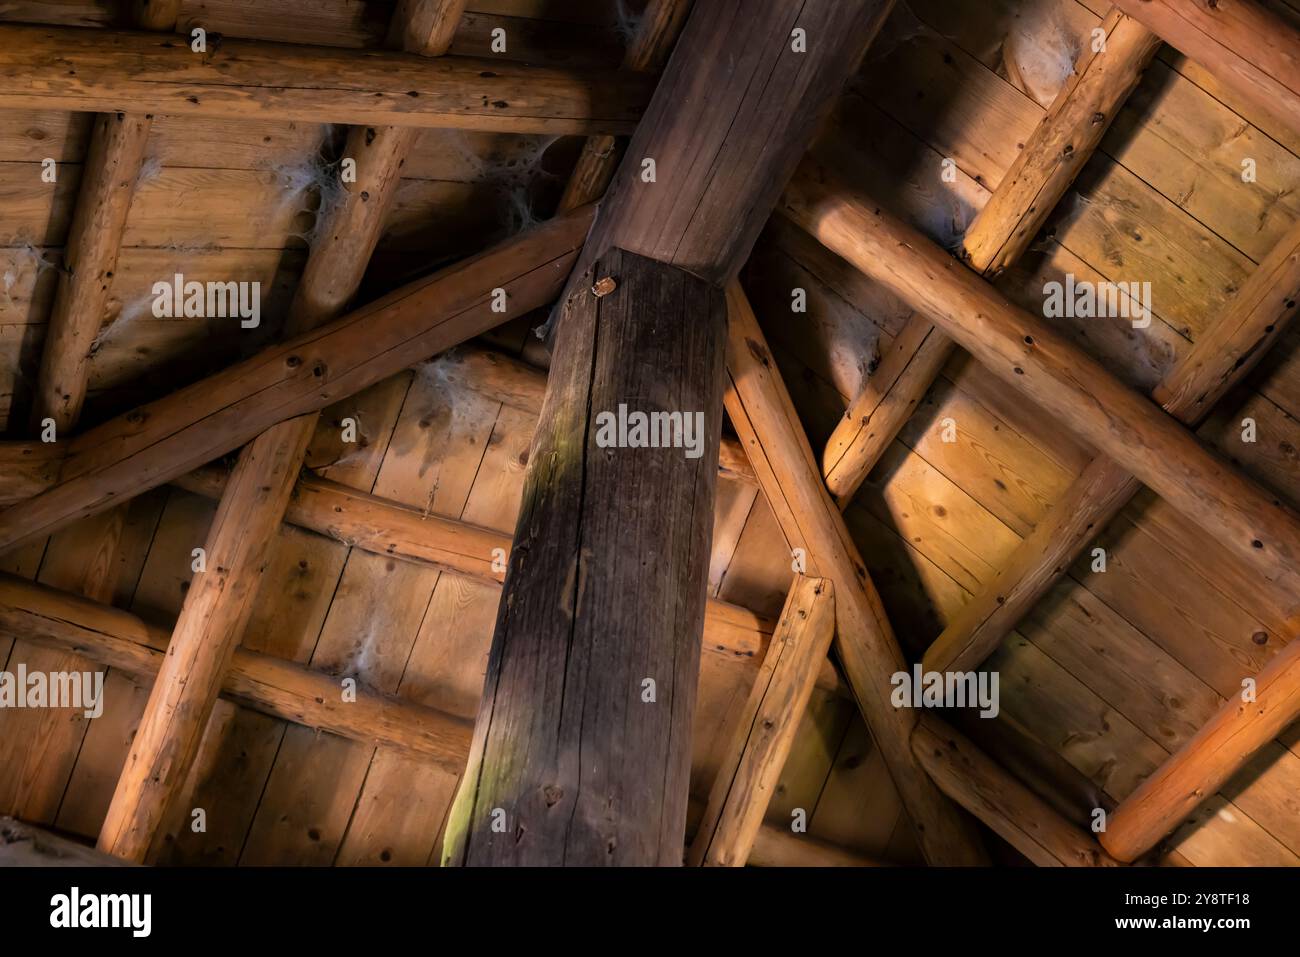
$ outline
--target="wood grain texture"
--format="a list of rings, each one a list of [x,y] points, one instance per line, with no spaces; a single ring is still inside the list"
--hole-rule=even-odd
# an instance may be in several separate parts
[[[1300,715],[1300,640],[1294,638],[1254,679],[1253,693],[1248,699],[1245,691],[1227,700],[1203,728],[1118,805],[1100,839],[1106,849],[1118,859],[1131,862],[1146,852],[1204,802],[1212,797],[1258,750],[1281,733]]]
[[[803,549],[808,574],[832,580],[835,589],[836,651],[854,696],[915,827],[926,859],[935,864],[981,864],[986,860],[975,828],[935,787],[908,745],[916,719],[915,711],[895,708],[890,699],[891,677],[907,667],[878,595],[840,513],[826,490],[807,438],[757,322],[743,292],[734,282],[728,290],[729,317],[727,359],[729,383],[725,398],[727,413],[748,453],[756,475],[790,550]]]
[[[1286,123],[1293,130],[1300,130],[1300,29],[1254,0],[1234,0],[1230,2],[1206,2],[1202,0],[1116,0],[1115,6],[1140,22],[1253,104]]]
[[[186,782],[197,748],[234,651],[242,637],[265,567],[266,544],[275,535],[298,473],[314,421],[309,414],[260,435],[240,456],[205,542],[207,568],[198,571],[186,597],[163,664],[118,783],[97,844],[101,850],[142,864],[160,825]],[[287,441],[281,430],[296,429],[295,441]]]
[[[221,682],[221,696],[272,716],[368,744],[393,748],[454,770],[462,768],[472,729],[469,722],[435,709],[358,685],[355,701],[344,701],[339,677],[280,658],[245,649],[236,649]],[[75,653],[100,664],[150,681],[164,668],[171,631],[147,624],[135,615],[74,594],[37,585],[9,575],[0,575],[0,628],[45,646]]]
[[[616,249],[601,257],[562,310],[545,405],[534,441],[469,764],[446,829],[444,864],[681,865],[691,769],[689,742],[705,607],[708,556],[716,470],[712,465],[721,429],[721,385],[725,315],[722,292],[682,270]],[[702,457],[688,458],[682,448],[603,448],[597,445],[597,417],[622,405],[631,410],[677,412],[700,419]],[[598,277],[614,277],[616,289],[598,298],[591,289]],[[646,701],[646,679],[653,681],[653,700]]]
[[[497,351],[485,348],[474,343],[467,343],[437,359],[438,372],[449,382],[464,386],[513,408],[539,415],[545,395],[546,375],[542,370]],[[734,437],[725,435],[721,438],[719,456],[719,474],[752,485],[755,480],[744,451]],[[0,457],[4,454],[0,445]]]
[[[1016,306],[917,231],[832,181],[823,169],[811,165],[802,170],[785,194],[781,211],[886,288],[926,314],[999,378],[1021,391],[1087,443],[1112,458],[1267,579],[1300,596],[1300,520],[1291,509],[1201,443],[1180,422],[1120,382],[1097,361],[1041,319]]]
[[[1006,634],[1054,584],[1088,544],[1107,526],[1141,488],[1141,483],[1115,462],[1101,456],[1093,460],[1047,515],[1021,543],[993,580],[952,618],[924,656],[926,670],[972,669],[993,652]],[[1300,296],[1300,226],[1294,227],[1259,266],[1231,302],[1227,311],[1154,390],[1153,397],[1170,415],[1192,427],[1199,423],[1226,392],[1250,372],[1294,316]]]
[[[754,684],[717,773],[705,811],[687,856],[687,864],[742,867],[748,860],[823,663],[830,650],[835,632],[833,585],[829,580],[797,576]]]
[[[933,714],[923,714],[912,738],[912,746],[919,759],[941,789],[986,824],[1037,866],[1119,866],[1087,832],[1064,819],[1050,806],[986,756],[968,739]]]
[[[495,59],[441,57],[435,65],[414,54],[346,50],[225,38],[203,55],[194,54],[183,38],[114,31],[5,25],[0,28],[0,107],[13,108],[152,113],[177,115],[489,130],[520,133],[586,134],[630,132],[651,92],[649,78],[633,73],[536,67]]]
[[[143,163],[153,119],[151,115],[113,113],[97,116],[65,249],[54,303],[44,343],[33,416],[36,425],[49,416],[60,431],[69,429],[78,418],[85,399],[91,349],[107,317],[107,305],[121,245],[124,227]]]
[[[299,480],[285,513],[285,520],[373,554],[429,566],[485,582],[501,584],[512,545],[511,537],[495,530],[434,514],[328,480],[308,475]],[[774,629],[773,622],[742,607],[710,597],[706,605],[703,648],[732,658],[752,661],[761,657]],[[230,477],[220,467],[206,467],[175,480],[175,485],[210,498],[220,498]],[[826,662],[820,667],[817,686],[836,694],[846,694],[833,668]]]
[[[1162,41],[1137,21],[1113,9],[1098,28],[1105,32],[1105,51],[1097,52],[1093,41],[1086,47],[1062,89],[962,239],[962,254],[977,273],[992,277],[1020,257],[1100,143],[1116,115],[1138,83]]]
[[[584,254],[584,267],[607,248],[618,247],[677,266],[717,283],[734,277],[747,257],[779,193],[829,107],[892,6],[892,0],[809,0],[801,4],[764,6],[761,17],[747,0],[713,0],[695,5],[652,100],[629,145]],[[808,52],[794,52],[790,35],[796,26],[807,30]],[[656,161],[655,182],[642,181],[643,163],[647,158]]]
[[[564,283],[591,221],[591,208],[580,209],[507,241],[475,257],[410,284],[323,327],[266,350],[215,375],[74,438],[57,486],[0,515],[0,550],[49,532],[81,516],[92,514],[189,471],[235,449],[277,422],[319,409],[498,324],[551,301]],[[509,307],[505,314],[492,311],[493,288],[505,288]]]
[[[441,56],[448,51],[467,6],[467,0],[398,0],[390,25],[388,44],[391,48],[428,56]]]
[[[1098,145],[1159,47],[1161,41],[1135,21],[1113,10],[1100,25],[1106,36],[1105,52],[1096,52],[1091,43],[1078,58],[1068,80],[964,235],[961,255],[978,274],[992,277],[1020,258]],[[829,439],[823,457],[823,471],[834,497],[845,507],[933,385],[956,346],[942,330],[935,329],[924,314],[914,313],[864,390],[856,396]]]
[[[0,505],[6,505],[29,498],[55,484],[67,449],[56,442],[49,443],[37,441],[2,441],[0,445]]]

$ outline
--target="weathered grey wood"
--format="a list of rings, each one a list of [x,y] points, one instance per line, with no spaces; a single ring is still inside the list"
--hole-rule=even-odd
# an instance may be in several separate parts
[[[553,365],[530,463],[466,777],[448,822],[444,863],[477,865],[671,865],[682,861],[690,769],[689,743],[705,607],[710,530],[720,429],[725,310],[722,291],[679,269],[616,249],[599,260],[561,310]],[[699,458],[688,458],[683,448],[601,448],[596,443],[598,415],[617,411],[621,402],[630,410],[703,413],[703,450]],[[599,298],[592,290],[594,280],[610,276],[617,288]],[[648,681],[653,681],[653,701],[646,701]]]
[[[893,0],[806,0],[800,3],[759,4],[749,0],[710,0],[695,5],[654,96],[634,134],[585,251],[584,266],[610,246],[623,248],[681,267],[718,283],[734,278],[752,248],[776,200],[825,113],[893,5]],[[643,181],[644,160],[655,160],[655,182]],[[806,52],[796,52],[792,31],[804,30]]]

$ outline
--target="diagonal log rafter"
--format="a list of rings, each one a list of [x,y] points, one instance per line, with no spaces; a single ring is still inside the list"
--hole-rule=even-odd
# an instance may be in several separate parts
[[[728,416],[749,455],[755,474],[790,550],[802,549],[808,574],[829,579],[835,589],[836,652],[858,707],[880,750],[928,861],[938,864],[979,864],[987,862],[977,832],[933,783],[909,746],[917,713],[895,707],[890,700],[891,675],[906,670],[904,659],[875,589],[841,515],[826,490],[810,446],[747,299],[737,283],[728,286],[728,385],[725,401]]]
[[[976,273],[991,278],[1020,257],[1094,151],[1160,45],[1159,39],[1134,20],[1112,9],[1101,25],[1105,39],[1104,51],[1091,44],[1076,62],[1073,73],[963,237],[962,258]],[[828,486],[842,508],[846,507],[944,368],[956,345],[923,314],[913,313],[875,373],[852,402],[828,440],[821,459]]]
[[[1141,486],[1122,466],[1104,457],[1095,458],[1029,535],[1019,545],[995,578],[960,609],[923,657],[926,670],[971,669],[986,659],[1018,621],[1069,567],[1086,546],[1120,511]],[[1293,317],[1300,294],[1300,226],[1293,227],[1240,289],[1224,314],[1156,388],[1153,396],[1168,413],[1194,428],[1226,393],[1252,370]]]
[[[1116,379],[1101,364],[1044,321],[1019,308],[914,229],[877,208],[810,162],[797,174],[783,200],[781,212],[865,274],[928,315],[995,375],[1027,396],[1078,436],[1119,464],[1222,543],[1246,565],[1282,590],[1300,597],[1300,521],[1295,512],[1193,436],[1178,420]]]

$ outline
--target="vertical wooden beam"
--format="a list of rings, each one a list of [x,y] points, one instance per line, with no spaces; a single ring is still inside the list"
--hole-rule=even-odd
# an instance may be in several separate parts
[[[469,764],[445,831],[444,864],[681,864],[687,802],[690,718],[694,695],[696,642],[702,622],[715,469],[681,460],[681,450],[603,449],[594,444],[592,416],[619,408],[702,417],[710,457],[718,446],[725,316],[719,283],[738,272],[789,173],[891,5],[887,0],[813,0],[791,5],[712,0],[695,6],[598,216],[560,313],[547,397],[529,461],[529,475]],[[636,501],[618,536],[606,531],[607,514],[631,493]],[[645,711],[637,682],[655,679],[659,705]],[[636,348],[610,352],[618,342],[636,343]],[[638,280],[630,290],[618,269]]]
[[[1089,834],[1063,818],[1048,804],[1013,778],[955,729],[934,714],[923,714],[912,736],[912,749],[938,786],[949,796],[977,817],[1038,866],[1119,866]]]
[[[1017,547],[995,578],[961,607],[922,659],[926,670],[968,670],[979,666],[1032,606],[1049,590],[1093,538],[1109,523],[1140,488],[1140,483],[1118,464],[1102,456],[1094,459],[1029,535]],[[1244,283],[1221,317],[1155,389],[1154,397],[1170,415],[1193,427],[1231,387],[1247,375],[1294,316],[1300,297],[1300,227],[1294,226]]]
[[[100,848],[130,860],[143,861],[187,778],[224,675],[248,621],[266,563],[319,416],[315,412],[278,423],[245,447],[223,495],[204,547],[209,569],[196,575],[185,599],[163,670],[153,688],[99,838]],[[411,128],[366,127],[350,130],[344,155],[356,161],[356,181],[343,183],[343,196],[328,213],[327,227],[312,248],[290,308],[286,331],[292,337],[341,315],[357,291],[400,181],[400,170],[419,132]],[[393,33],[423,51],[445,52],[464,6],[462,0],[412,0],[401,5]]]
[[[833,585],[829,580],[799,576],[795,579],[751,693],[738,719],[686,861],[691,865],[744,866],[752,850],[768,806],[835,633]]]
[[[800,4],[757,5],[739,0],[713,0],[695,5],[672,58],[631,141],[584,252],[584,267],[607,248],[618,247],[680,267],[719,284],[734,277],[750,252],[779,193],[839,91],[892,6],[892,0],[808,0]],[[805,30],[806,52],[797,52],[793,30]],[[654,181],[648,182],[648,160],[653,163]]]
[[[1274,657],[1254,679],[1252,693],[1243,692],[1225,702],[1217,713],[1176,753],[1169,758],[1116,808],[1100,838],[1102,844],[1112,855],[1124,861],[1134,861],[1170,832],[1204,800],[1214,794],[1240,769],[1258,749],[1284,731],[1300,714],[1300,637],[1293,637],[1288,645]]]
[[[681,862],[690,773],[690,736],[706,595],[709,525],[716,469],[725,314],[721,291],[677,268],[615,249],[605,254],[561,314],[547,396],[534,444],[467,773],[447,827],[445,859],[474,865],[551,864],[675,865]],[[668,412],[694,421],[699,446],[693,454],[679,447],[613,449],[597,444],[599,416],[621,408]],[[595,279],[612,276],[618,287],[600,298],[590,289]]]
[[[1290,22],[1254,0],[1122,0],[1115,0],[1115,5],[1202,66],[1221,81],[1296,130],[1300,130],[1300,31]]]
[[[1161,41],[1134,20],[1113,9],[1102,22],[1106,46],[1099,52],[1091,41],[1075,64],[1072,74],[965,235],[961,256],[973,270],[984,276],[994,276],[1021,255],[1094,151],[1158,48]],[[953,351],[955,344],[922,313],[913,314],[874,374],[851,404],[829,439],[822,458],[827,484],[842,508],[846,506],[934,382]]]
[[[976,830],[935,786],[913,752],[909,741],[917,720],[916,710],[896,708],[890,700],[892,676],[908,669],[863,560],[821,478],[812,450],[762,333],[742,290],[734,282],[728,289],[729,321],[727,357],[729,383],[725,398],[727,413],[749,455],[757,478],[790,548],[803,550],[808,574],[831,579],[835,588],[836,651],[859,708],[886,763],[927,860],[934,865],[987,863]]]

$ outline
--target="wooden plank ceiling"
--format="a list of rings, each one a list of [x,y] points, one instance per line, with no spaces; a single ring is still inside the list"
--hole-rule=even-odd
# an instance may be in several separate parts
[[[907,767],[980,818],[993,860],[1008,863],[1114,863],[1089,834],[1096,807],[1109,811],[1118,833],[1100,843],[1121,860],[1136,858],[1182,820],[1146,861],[1196,866],[1300,863],[1300,725],[1272,727],[1203,804],[1169,807],[1167,790],[1208,780],[1195,758],[1142,782],[1199,733],[1222,733],[1243,679],[1293,662],[1298,613],[1289,513],[1240,543],[1235,515],[1190,499],[1300,508],[1300,327],[1282,328],[1295,304],[1268,298],[1295,286],[1300,224],[1300,132],[1279,49],[1253,63],[1255,95],[1153,37],[1187,29],[1175,3],[1097,0],[909,0],[897,3],[727,298],[753,330],[733,361],[719,476],[692,760],[692,820],[705,819],[691,859],[720,863],[920,863],[927,854],[890,774]],[[0,555],[0,670],[108,667],[105,712],[0,710],[0,813],[163,864],[436,864],[475,717],[549,357],[531,330],[546,318],[540,308],[326,407],[289,450],[281,501],[269,503],[267,569],[246,613],[241,642],[208,662],[207,717],[168,819],[121,839],[151,814],[148,795],[115,793],[163,656],[193,579],[193,550],[210,542],[218,502],[233,498],[232,456],[47,534],[46,525],[96,510],[61,487],[55,508],[0,514],[0,540],[29,539]],[[129,427],[128,413],[306,328],[566,212],[547,235],[580,245],[586,204],[605,190],[628,120],[526,119],[478,129],[413,128],[379,147],[395,181],[370,238],[346,249],[350,279],[330,268],[299,286],[310,249],[328,249],[347,123],[390,122],[343,110],[320,121],[294,103],[256,118],[132,113],[96,132],[96,117],[0,94],[0,494],[7,505],[55,485],[61,466],[29,426],[48,413],[71,435]],[[114,0],[35,1],[0,10],[0,20],[64,28],[156,30],[356,51],[400,48],[437,55],[417,3],[278,0],[186,0],[142,20]],[[658,72],[681,17],[664,15],[662,36],[636,31],[645,3],[632,0],[467,0],[445,53],[534,68]],[[1033,398],[964,350],[962,318],[931,315],[922,260],[863,251],[862,235],[965,254],[948,280],[1017,325],[1018,306],[1038,317],[1049,280],[1150,281],[1152,321],[1060,317],[1018,374],[1055,383]],[[893,723],[862,691],[901,658],[999,672],[1002,708],[996,718]],[[262,282],[262,321],[154,317],[152,285],[174,276]],[[88,193],[111,194],[113,157],[131,171],[115,261],[77,236]],[[59,298],[75,296],[66,250],[97,258],[106,277],[89,335]],[[67,402],[41,370],[47,328],[88,347]],[[1101,369],[1076,387],[1109,400],[1092,419],[1048,411],[1062,382],[1093,359]],[[1225,473],[1182,466],[1200,453],[1138,394],[1152,394],[1229,464]],[[354,677],[365,718],[320,707],[318,688]],[[1267,22],[1300,28],[1295,0],[1258,0]],[[1144,459],[1113,423],[1165,441]],[[303,288],[324,298],[311,321],[290,317]],[[835,617],[844,677],[822,659]],[[781,609],[817,606],[813,623],[795,629]],[[219,437],[231,453],[269,422]],[[794,580],[793,547],[807,549],[809,579]],[[852,230],[818,213],[824,190]],[[111,442],[73,453],[97,469]],[[1116,57],[1088,55],[1100,27]],[[861,714],[892,734],[877,748]]]

